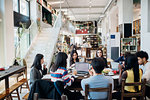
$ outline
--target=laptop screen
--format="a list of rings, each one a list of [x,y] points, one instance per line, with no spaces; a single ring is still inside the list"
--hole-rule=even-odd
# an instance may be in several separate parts
[[[118,70],[116,71],[120,70],[118,68],[119,63],[115,62],[111,62],[112,70]]]
[[[76,67],[77,72],[82,71],[88,72],[89,68],[89,63],[80,62],[76,62],[75,65],[75,69]]]

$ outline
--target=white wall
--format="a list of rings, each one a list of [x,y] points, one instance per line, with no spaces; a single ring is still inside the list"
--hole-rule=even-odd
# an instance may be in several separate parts
[[[110,18],[110,33],[112,33],[116,32],[116,31],[118,24],[118,8],[119,7],[115,6],[110,10],[110,16],[109,14]]]
[[[132,23],[133,19],[133,0],[123,0],[123,22],[126,23]]]
[[[3,22],[3,16],[2,15],[4,12],[4,0],[0,0],[0,17],[2,20],[0,23],[0,66],[4,66],[5,64],[5,60],[4,56],[5,58],[4,53],[4,39],[3,28],[3,24],[4,20]]]
[[[146,51],[149,55],[150,57],[150,45],[149,47],[150,39],[150,0],[141,0],[141,50],[142,50]]]
[[[103,18],[101,26],[102,28],[102,45],[105,45],[107,41],[106,40],[106,34],[107,36],[106,31],[106,18],[107,17]]]
[[[14,29],[13,31],[14,27],[14,24],[13,19],[14,21],[13,14],[13,0],[0,0],[0,4],[1,8],[0,6],[2,17],[1,28],[0,36],[1,34],[1,38],[0,42],[1,40],[0,46],[1,44],[0,50],[1,48],[1,53],[0,58],[2,59],[0,65],[1,66],[7,66],[12,65],[14,60],[15,54],[14,39],[14,31],[13,33]]]
[[[133,21],[140,19],[141,19],[141,15],[140,17],[141,13],[141,10],[139,9],[135,9],[133,12]]]
[[[118,12],[119,16],[118,14],[118,23],[119,25],[123,23],[123,11],[122,13],[123,8],[122,4],[122,0],[118,0],[117,2],[118,10],[119,8]]]
[[[132,23],[133,19],[133,9],[132,11],[133,7],[133,0],[118,0],[117,3],[117,4],[119,11],[119,16],[118,14],[119,20],[119,25],[125,23]]]
[[[38,8],[36,0],[30,0],[30,17],[31,21],[33,24],[32,28],[31,26],[31,31],[30,31],[32,35],[33,38],[37,35],[38,31],[37,24],[37,20],[38,16],[40,19],[41,17],[42,19],[41,14],[42,13],[38,12]],[[41,10],[42,10],[42,9],[41,8]]]

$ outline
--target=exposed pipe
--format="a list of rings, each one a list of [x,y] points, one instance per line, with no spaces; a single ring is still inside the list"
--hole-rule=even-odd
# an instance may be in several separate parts
[[[111,0],[105,8],[103,13],[105,14],[106,12],[113,2],[114,1],[116,0]]]
[[[117,1],[115,0],[110,0],[110,1],[105,8],[103,12],[104,16],[106,12],[113,2],[113,1]],[[99,23],[102,19],[100,18],[102,17],[100,17],[97,22]]]

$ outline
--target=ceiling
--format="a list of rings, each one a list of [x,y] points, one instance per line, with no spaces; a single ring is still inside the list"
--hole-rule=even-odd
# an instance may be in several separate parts
[[[61,5],[62,7],[62,11],[64,11],[64,14],[68,16],[67,17],[71,20],[76,21],[95,21],[99,20],[99,18],[104,16],[104,13],[103,13],[106,7],[109,3],[112,0],[61,0],[62,1]],[[50,5],[55,9],[59,11],[60,7],[60,0],[51,0],[47,0]]]

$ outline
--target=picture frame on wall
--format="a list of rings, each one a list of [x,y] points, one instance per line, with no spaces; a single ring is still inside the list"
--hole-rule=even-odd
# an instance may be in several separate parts
[[[133,21],[133,35],[140,34],[141,28],[141,19],[140,19]]]
[[[123,25],[121,23],[118,28],[118,30],[120,33],[120,37],[123,38]]]

